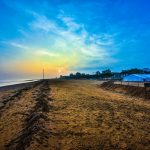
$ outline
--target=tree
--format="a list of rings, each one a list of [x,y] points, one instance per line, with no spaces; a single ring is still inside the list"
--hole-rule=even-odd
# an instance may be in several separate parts
[[[120,73],[125,74],[142,74],[143,72],[143,70],[137,68],[133,68],[133,69],[126,70],[122,70],[122,72]]]
[[[71,79],[75,77],[74,76],[72,72],[69,76]]]
[[[112,76],[112,73],[110,69],[108,69],[103,71],[102,70],[102,75],[100,75],[104,78],[107,78]]]
[[[80,78],[81,77],[81,73],[79,72],[76,73],[76,78]]]
[[[96,71],[96,76],[100,76],[101,72],[100,74],[100,71]]]

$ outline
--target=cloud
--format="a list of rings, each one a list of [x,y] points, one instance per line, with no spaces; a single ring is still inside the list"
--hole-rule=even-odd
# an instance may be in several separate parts
[[[20,43],[11,41],[1,41],[1,43],[6,44],[10,46],[11,46],[22,49],[27,49],[27,46],[24,45]]]
[[[40,50],[36,50],[36,54],[40,56],[46,56],[55,57],[59,56],[59,54],[51,52],[47,51],[49,50],[42,49]]]
[[[28,23],[29,30],[23,28],[19,29],[20,34],[21,32],[22,38],[6,42],[8,44],[14,47],[19,48],[25,50],[26,55],[30,55],[31,59],[37,59],[46,63],[55,66],[53,67],[61,66],[66,69],[72,70],[74,68],[81,68],[101,66],[101,65],[115,63],[114,59],[115,60],[107,47],[113,47],[114,45],[113,36],[106,34],[96,35],[88,32],[83,24],[76,21],[75,18],[70,17],[63,14],[59,14],[56,19],[49,19],[47,16],[38,14],[38,13],[32,11],[28,12],[33,16],[33,20]],[[45,56],[53,59],[45,59],[44,60]],[[25,44],[22,44],[22,40],[23,42]]]
[[[82,28],[82,25],[79,24],[75,22],[73,18],[69,17],[66,17],[62,15],[59,15],[58,18],[59,19],[63,21],[66,26],[67,26],[69,31],[74,31],[78,30]]]
[[[19,43],[14,42],[10,42],[10,46],[11,45],[15,47],[23,49],[27,49],[27,47]]]
[[[113,42],[112,37],[107,34],[99,36],[89,35],[89,34],[84,27],[84,25],[82,24],[76,23],[73,18],[67,16],[59,15],[58,17],[60,22],[61,21],[66,27],[67,25],[67,29],[64,27],[58,25],[57,23],[50,20],[44,16],[38,16],[38,21],[35,22],[36,26],[37,27],[42,26],[44,31],[49,31],[53,32],[55,40],[55,45],[59,46],[60,42],[58,40],[63,41],[60,48],[64,49],[68,52],[67,53],[74,51],[79,55],[82,55],[82,59],[78,61],[91,61],[90,56],[92,59],[96,59],[99,58],[99,63],[105,59],[105,60],[107,64],[107,57],[108,59],[111,57],[109,53],[106,48],[102,47],[103,46],[109,46],[113,45]],[[92,41],[90,40],[92,37]]]
[[[56,25],[48,19],[46,18],[48,17],[36,15],[36,20],[32,22],[28,25],[32,26],[30,27],[34,29],[39,29],[43,30],[47,32],[51,30],[55,30],[56,29]]]

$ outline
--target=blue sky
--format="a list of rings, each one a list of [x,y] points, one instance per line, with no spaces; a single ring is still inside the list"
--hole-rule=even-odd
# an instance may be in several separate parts
[[[42,68],[45,68],[48,77],[53,77],[72,72],[80,71],[83,72],[92,72],[103,69],[110,68],[115,71],[123,69],[138,67],[139,68],[150,67],[150,58],[149,60],[150,52],[149,48],[150,46],[150,0],[70,0],[0,0],[0,79],[11,78],[31,78],[40,77]]]

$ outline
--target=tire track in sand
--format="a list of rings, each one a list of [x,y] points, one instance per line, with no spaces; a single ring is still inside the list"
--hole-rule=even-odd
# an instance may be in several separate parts
[[[42,145],[44,147],[48,147],[48,139],[50,132],[47,130],[46,123],[48,120],[47,113],[49,112],[50,108],[49,101],[52,99],[48,97],[48,95],[50,91],[49,85],[49,81],[48,80],[44,80],[41,87],[38,89],[35,101],[35,106],[30,109],[26,118],[24,121],[23,125],[23,129],[20,133],[19,135],[14,138],[6,145],[6,149],[9,150],[24,150],[29,147],[35,144],[35,143],[38,144]]]
[[[41,80],[40,82],[36,82],[30,86],[29,86],[25,88],[19,92],[17,92],[16,97],[14,95],[9,98],[7,99],[9,99],[6,103],[7,106],[1,109],[0,116],[0,136],[1,134],[0,143],[0,148],[1,150],[5,149],[5,144],[9,141],[15,136],[19,134],[19,133],[22,129],[22,125],[24,120],[26,117],[27,113],[31,108],[35,106],[35,97],[34,95],[40,87],[42,83]],[[8,104],[9,103],[11,104]]]
[[[7,108],[11,106],[14,102],[15,101],[19,100],[24,94],[26,92],[36,87],[41,84],[41,81],[36,81],[38,82],[35,82],[31,84],[30,84],[27,86],[18,90],[14,93],[8,96],[4,97],[0,100],[0,112],[1,114],[6,107],[7,107]]]

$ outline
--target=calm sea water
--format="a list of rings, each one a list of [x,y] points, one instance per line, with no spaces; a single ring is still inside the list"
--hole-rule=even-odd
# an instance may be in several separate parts
[[[39,79],[35,79],[31,80],[27,79],[26,80],[24,79],[20,79],[18,80],[0,80],[0,87],[5,86],[18,84],[25,83],[34,82],[32,81],[36,81]]]

